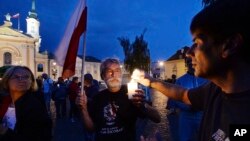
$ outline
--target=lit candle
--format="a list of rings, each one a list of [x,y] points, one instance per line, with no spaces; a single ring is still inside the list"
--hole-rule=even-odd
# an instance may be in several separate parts
[[[137,92],[134,91],[138,89],[138,83],[132,80],[128,83],[127,82],[128,94],[128,98],[131,99],[132,99],[133,95]]]

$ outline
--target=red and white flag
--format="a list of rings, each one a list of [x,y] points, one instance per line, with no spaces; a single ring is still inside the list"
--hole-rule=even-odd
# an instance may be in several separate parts
[[[8,108],[12,101],[11,97],[9,96],[11,95],[8,95],[4,96],[0,95],[0,123],[1,121],[2,120],[4,116],[7,111]]]
[[[55,53],[55,56],[58,64],[62,66],[63,66],[63,68],[62,77],[67,78],[72,76],[75,74],[75,70],[76,60],[79,44],[79,41],[82,34],[83,33],[86,31],[87,17],[87,12],[86,1],[84,0],[79,0],[79,2],[77,5],[77,7],[74,12],[70,19],[63,37]]]
[[[19,18],[20,15],[21,14],[17,13],[10,18]]]

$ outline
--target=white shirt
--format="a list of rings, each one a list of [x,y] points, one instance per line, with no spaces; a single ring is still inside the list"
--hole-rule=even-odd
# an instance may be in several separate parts
[[[9,128],[13,130],[14,130],[16,122],[16,115],[15,108],[13,107],[9,107],[6,113],[5,112],[5,116],[3,118],[3,124],[4,126]]]

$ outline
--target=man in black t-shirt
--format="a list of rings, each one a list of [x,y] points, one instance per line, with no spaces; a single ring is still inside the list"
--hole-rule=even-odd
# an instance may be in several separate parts
[[[87,105],[87,99],[85,94],[80,95],[77,99],[76,103],[80,106],[83,122],[87,130],[95,131],[96,141],[135,141],[135,136],[136,130],[135,128],[137,117],[148,118],[155,122],[160,122],[160,116],[158,112],[145,102],[144,104],[144,92],[141,90],[136,90],[134,95],[132,99],[128,99],[127,91],[127,87],[122,85],[122,73],[118,59],[108,58],[102,62],[100,69],[101,77],[105,82],[108,88],[100,92],[95,96],[93,98],[91,103]]]
[[[205,78],[211,81],[211,83],[189,90],[183,87],[157,80],[149,76],[142,71],[138,75],[134,75],[134,78],[140,83],[160,91],[165,95],[172,99],[178,100],[192,106],[192,108],[203,111],[204,113],[200,128],[199,139],[201,141],[212,141],[247,140],[244,136],[250,135],[249,131],[245,135],[237,133],[236,126],[238,130],[245,129],[250,127],[250,114],[249,110],[250,104],[250,59],[248,50],[250,46],[250,0],[216,0],[215,2],[207,6],[198,13],[193,19],[190,27],[194,43],[188,52],[186,53],[187,57],[191,58],[195,76]]]

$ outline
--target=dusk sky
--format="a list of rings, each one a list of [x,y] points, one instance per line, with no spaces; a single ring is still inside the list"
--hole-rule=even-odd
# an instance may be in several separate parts
[[[102,60],[107,57],[119,57],[122,61],[124,58],[123,50],[117,39],[119,37],[128,37],[132,43],[136,36],[141,34],[146,27],[147,30],[144,37],[148,44],[150,51],[152,61],[165,60],[175,53],[179,49],[185,46],[190,46],[192,43],[192,39],[189,30],[189,26],[193,16],[202,9],[202,4],[201,0],[104,0],[87,0],[88,11],[87,32],[87,42],[86,55],[90,55]],[[69,19],[78,1],[79,0],[36,0],[36,10],[40,24],[40,33],[42,40],[41,49],[42,51],[47,50],[53,53],[59,44]],[[32,0],[0,0],[0,25],[2,25],[6,14],[9,13],[13,15],[20,12],[20,18],[21,30],[26,31],[26,18],[31,8],[31,4]],[[17,29],[17,19],[12,19],[13,27]]]

